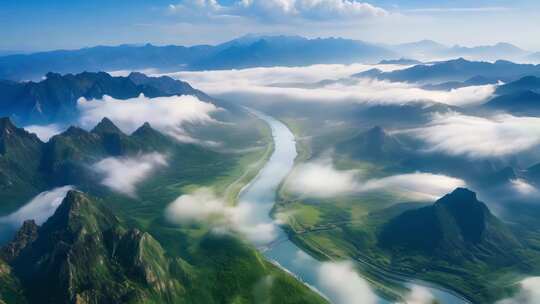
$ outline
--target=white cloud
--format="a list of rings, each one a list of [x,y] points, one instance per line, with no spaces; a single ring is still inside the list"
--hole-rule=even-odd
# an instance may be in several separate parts
[[[148,122],[154,127],[161,131],[170,135],[183,142],[198,142],[185,131],[184,126],[190,124],[204,124],[217,122],[210,116],[221,109],[210,103],[204,102],[193,96],[178,96],[151,98],[145,97],[142,93],[139,97],[125,100],[121,100],[115,99],[109,96],[104,96],[102,100],[87,100],[83,98],[79,99],[78,104],[78,109],[80,113],[79,123],[84,127],[89,129],[97,124],[102,118],[107,117],[113,121],[121,129],[125,132],[130,133],[140,127],[144,122]]]
[[[465,155],[472,158],[485,157],[495,157],[511,155],[534,148],[540,144],[540,118],[534,117],[517,117],[509,115],[500,115],[489,118],[485,118],[454,113],[438,114],[434,115],[431,122],[425,127],[406,131],[425,141],[429,151],[435,151],[447,153],[451,155]]]
[[[11,214],[0,218],[0,223],[8,224],[15,228],[20,227],[25,220],[33,219],[39,225],[45,222],[49,217],[53,215],[57,208],[65,197],[68,191],[72,190],[74,186],[64,186],[40,193],[26,204],[18,210]]]
[[[215,0],[185,0],[177,4],[170,4],[168,8],[169,12],[173,14],[181,14],[184,16],[187,12],[200,16],[212,17],[217,18],[225,16],[231,16],[289,22],[294,18],[310,20],[328,20],[357,19],[379,17],[386,17],[389,13],[385,10],[368,3],[355,0],[240,0],[230,5],[221,5]]]
[[[510,181],[510,186],[515,192],[523,197],[537,197],[540,193],[538,189],[534,186],[529,183],[526,180],[519,178]]]
[[[202,188],[190,194],[186,194],[179,197],[167,207],[165,215],[168,220],[172,222],[178,223],[196,221],[202,221],[209,220],[210,218],[223,215],[226,208],[226,206],[223,200],[219,198],[217,198],[211,189],[206,188]]]
[[[305,67],[288,67],[254,68],[238,70],[191,72],[181,72],[167,75],[186,80],[207,92],[223,98],[246,100],[258,100],[270,102],[306,102],[329,103],[350,102],[369,105],[374,104],[404,104],[414,102],[435,102],[461,106],[480,104],[493,95],[496,85],[471,86],[447,91],[425,90],[415,84],[384,81],[366,78],[347,78],[352,74],[376,68],[386,71],[401,69],[405,66],[393,65],[365,65],[361,64],[347,65],[316,65]],[[320,80],[333,80],[340,79],[340,81],[315,85]]]
[[[437,199],[457,188],[466,185],[463,180],[443,175],[427,173],[413,173],[411,174],[405,174],[395,175],[378,179],[371,179],[362,184],[361,191],[387,190],[393,192],[413,198],[432,200]]]
[[[298,165],[287,179],[286,184],[286,189],[294,193],[300,194],[312,197],[319,197],[324,198],[350,194],[355,194],[370,191],[387,191],[413,199],[426,200],[433,200],[439,198],[457,188],[466,185],[463,180],[443,175],[419,172],[415,173],[394,175],[381,178],[365,178],[363,172],[356,170],[338,170],[333,167],[331,159],[323,159]]]
[[[355,170],[351,170],[343,171],[335,169],[332,164],[332,160],[328,158],[298,165],[288,177],[286,183],[287,189],[295,193],[307,195],[313,197],[332,197],[338,195],[345,195],[359,190],[360,186],[357,181],[359,172]]]
[[[232,229],[242,234],[250,241],[260,244],[266,244],[273,240],[277,235],[277,227],[273,221],[262,221],[258,220],[258,213],[257,206],[247,203],[241,203],[236,206],[229,206],[221,197],[217,197],[211,189],[207,188],[201,188],[191,193],[182,195],[170,204],[165,211],[165,216],[168,221],[178,224],[194,222],[212,222],[215,226],[217,231],[224,231]]]
[[[404,304],[433,304],[436,300],[434,296],[427,288],[415,285],[414,285],[411,290],[409,294],[406,297]]]
[[[108,157],[94,164],[92,168],[94,171],[103,176],[101,183],[113,190],[127,195],[133,197],[136,195],[136,190],[135,186],[142,181],[158,168],[168,164],[164,155],[157,153],[150,153],[133,157]]]
[[[509,299],[505,299],[497,302],[496,304],[533,304],[540,303],[540,277],[529,277],[520,282],[521,289],[513,298]]]
[[[24,127],[24,129],[31,133],[33,133],[37,135],[42,141],[46,142],[53,136],[62,132],[64,129],[60,126],[56,124],[51,124],[47,125],[31,125]]]
[[[324,262],[318,270],[318,280],[321,288],[324,293],[333,299],[334,303],[339,304],[374,304],[378,302],[376,296],[374,295],[366,281],[358,275],[354,268],[353,264],[349,262]]]

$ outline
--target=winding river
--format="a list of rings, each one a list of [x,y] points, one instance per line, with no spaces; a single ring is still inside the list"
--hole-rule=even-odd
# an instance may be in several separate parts
[[[282,181],[288,174],[293,167],[297,154],[294,135],[284,124],[273,118],[259,112],[252,113],[266,122],[271,127],[274,144],[274,151],[269,160],[257,176],[241,193],[239,199],[239,206],[251,210],[246,225],[253,227],[253,235],[247,237],[264,253],[267,258],[295,276],[309,286],[320,293],[334,304],[346,304],[343,296],[331,289],[320,279],[324,274],[323,267],[325,263],[317,260],[305,253],[292,242],[288,238],[285,232],[278,226],[270,215],[271,210],[275,202],[277,189]],[[421,284],[422,289],[431,293],[441,304],[449,304],[468,303],[461,298],[442,289],[436,288],[429,284]],[[372,294],[368,297],[370,302],[381,303],[390,303],[385,300]],[[420,286],[409,281],[404,283],[411,287]],[[358,297],[363,297],[359,293]]]

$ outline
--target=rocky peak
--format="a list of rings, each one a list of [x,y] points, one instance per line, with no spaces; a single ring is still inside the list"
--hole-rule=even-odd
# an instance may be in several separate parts
[[[91,133],[104,134],[111,134],[109,133],[116,134],[123,134],[123,133],[109,118],[105,117],[92,129]]]
[[[42,229],[48,232],[62,231],[67,241],[92,233],[103,231],[119,223],[119,220],[111,213],[98,203],[92,200],[82,192],[75,190],[70,190],[51,218],[43,225]]]
[[[26,220],[16,234],[13,240],[1,249],[0,253],[0,257],[9,263],[18,257],[20,252],[37,239],[39,225],[38,227],[34,220]]]

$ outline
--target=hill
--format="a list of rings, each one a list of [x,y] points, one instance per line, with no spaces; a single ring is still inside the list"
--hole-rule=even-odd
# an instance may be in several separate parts
[[[439,199],[432,205],[403,212],[393,216],[390,209],[372,215],[373,219],[378,218],[382,223],[378,224],[377,247],[381,249],[380,254],[388,256],[383,266],[391,271],[435,282],[459,292],[474,303],[491,303],[512,292],[511,286],[517,278],[503,275],[510,273],[526,275],[535,275],[538,271],[535,262],[538,258],[538,252],[535,248],[533,240],[524,235],[518,236],[512,228],[492,214],[485,204],[477,200],[475,193],[467,189],[459,188]],[[384,220],[382,214],[390,216],[389,220]],[[374,256],[369,259],[384,260]]]
[[[496,92],[497,96],[488,101],[484,106],[490,108],[505,111],[516,114],[535,115],[540,113],[540,78],[535,76],[526,76],[515,81],[497,87]]]
[[[528,90],[521,92],[515,93],[499,96],[492,99],[485,104],[485,106],[496,109],[500,110],[504,110],[515,114],[519,114],[534,115],[540,112],[540,94],[533,91]]]
[[[393,250],[401,250],[426,253],[441,259],[453,260],[458,259],[478,259],[495,265],[509,263],[516,263],[519,256],[516,252],[521,246],[520,244],[507,227],[491,213],[485,204],[477,200],[475,193],[463,188],[458,188],[451,193],[438,200],[434,205],[418,209],[407,211],[391,220],[383,227],[379,237],[379,246]]]

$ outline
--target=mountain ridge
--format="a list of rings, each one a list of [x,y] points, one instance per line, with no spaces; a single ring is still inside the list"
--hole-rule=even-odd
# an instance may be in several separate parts
[[[140,73],[133,73],[126,77],[112,76],[104,72],[93,73],[89,72],[84,72],[77,74],[61,74],[48,72],[46,78],[38,82],[2,82],[0,89],[0,115],[9,116],[18,122],[25,124],[61,123],[74,120],[77,115],[77,103],[79,98],[94,99],[99,99],[106,95],[119,99],[135,98],[142,94],[148,97],[157,97],[179,95],[192,95],[204,101],[213,101],[209,96],[200,91],[195,89],[185,82],[164,76],[158,78],[150,77]]]

